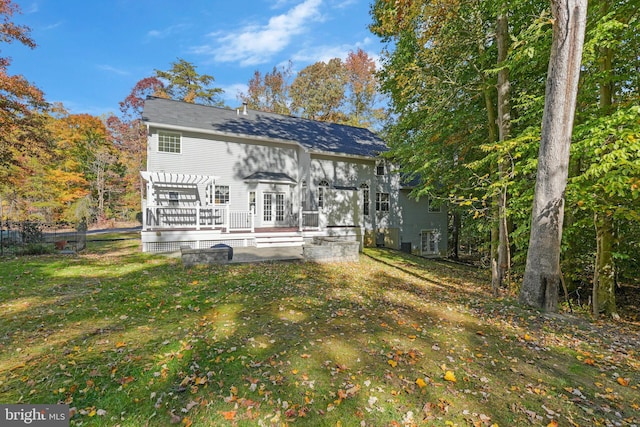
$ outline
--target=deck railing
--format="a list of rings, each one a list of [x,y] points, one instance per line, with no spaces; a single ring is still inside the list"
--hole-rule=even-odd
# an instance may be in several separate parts
[[[226,229],[226,231],[255,231],[254,215],[253,211],[244,211],[230,210],[228,206],[215,206],[213,207],[207,206],[177,207],[169,206],[148,206],[144,209],[145,215],[143,229],[156,228],[194,228],[198,230],[202,228],[213,228]]]
[[[302,211],[302,217],[301,225],[303,229],[320,229],[320,215],[319,211]]]

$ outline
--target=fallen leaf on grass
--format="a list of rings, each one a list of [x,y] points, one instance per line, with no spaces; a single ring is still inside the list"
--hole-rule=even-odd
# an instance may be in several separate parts
[[[395,360],[389,359],[388,360],[388,364],[393,367],[396,367],[397,366],[397,362]]]
[[[419,378],[416,380],[416,384],[421,388],[427,387],[425,386],[427,385],[423,378]]]
[[[445,375],[444,376],[444,380],[447,381],[454,382],[454,384],[457,380],[454,373],[451,371],[446,371]]]
[[[225,420],[234,420],[236,415],[237,411],[223,411],[221,413]]]
[[[125,385],[130,383],[134,381],[135,379],[135,378],[131,376],[126,376],[128,377],[123,377],[118,380],[118,383],[122,385]]]
[[[629,385],[629,380],[625,378],[621,377],[619,377],[618,376],[617,381],[620,385],[625,386],[625,387]]]

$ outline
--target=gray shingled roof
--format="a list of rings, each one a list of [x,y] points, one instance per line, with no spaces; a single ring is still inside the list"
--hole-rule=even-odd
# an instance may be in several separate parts
[[[235,110],[188,103],[160,98],[148,97],[144,104],[143,121],[160,125],[163,124],[240,135],[281,139],[296,142],[311,151],[315,151],[374,157],[387,149],[385,143],[374,133],[367,129],[262,112],[248,110],[246,115]]]

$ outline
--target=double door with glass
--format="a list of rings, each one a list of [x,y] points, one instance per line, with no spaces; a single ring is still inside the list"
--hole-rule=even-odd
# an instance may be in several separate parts
[[[264,192],[262,199],[262,221],[263,225],[270,226],[287,225],[285,224],[286,216],[286,202],[285,193],[281,192]]]

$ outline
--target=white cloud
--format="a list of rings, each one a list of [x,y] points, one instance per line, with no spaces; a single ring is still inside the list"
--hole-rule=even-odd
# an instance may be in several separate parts
[[[163,39],[179,33],[188,28],[188,24],[175,24],[177,25],[172,25],[163,29],[155,29],[149,30],[146,34],[148,38]]]
[[[45,31],[52,30],[59,27],[63,25],[65,23],[62,21],[58,21],[58,22],[44,26],[44,27],[41,29]]]
[[[39,10],[39,6],[36,2],[33,3],[27,7],[24,8],[23,11],[24,14],[28,14],[37,13]]]
[[[320,8],[322,0],[306,0],[283,14],[271,17],[266,25],[253,24],[232,32],[222,35],[218,33],[211,34],[215,39],[215,48],[210,45],[200,46],[193,49],[193,53],[212,55],[214,60],[220,62],[238,62],[242,66],[254,65],[268,62],[272,56],[285,49],[296,37],[306,32],[310,22],[316,22],[322,19]]]
[[[372,43],[370,38],[365,38],[364,40],[351,44],[333,45],[335,46],[326,45],[318,46],[311,48],[304,48],[293,54],[292,61],[296,64],[311,64],[319,61],[326,62],[334,58],[339,58],[345,61],[350,51],[356,52],[359,48],[365,51],[375,61],[377,66],[379,61],[379,54],[370,52],[365,48]]]
[[[130,75],[130,72],[126,70],[121,69],[108,65],[104,64],[102,65],[98,65],[97,68],[104,71],[115,74],[119,75],[124,76]]]

